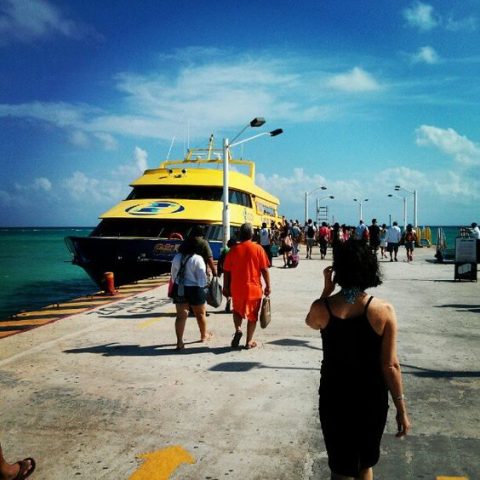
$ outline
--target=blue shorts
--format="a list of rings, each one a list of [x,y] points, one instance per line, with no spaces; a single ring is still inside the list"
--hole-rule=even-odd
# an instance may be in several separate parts
[[[174,284],[172,296],[174,304],[182,304],[186,303],[192,306],[202,305],[206,303],[206,292],[205,287],[193,286],[184,286],[184,295],[179,297],[178,292],[178,285]]]

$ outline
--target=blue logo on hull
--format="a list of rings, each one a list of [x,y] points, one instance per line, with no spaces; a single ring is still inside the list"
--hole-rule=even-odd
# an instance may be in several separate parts
[[[173,202],[163,201],[157,201],[155,202],[140,204],[130,207],[124,211],[132,215],[144,216],[144,215],[169,214],[174,214],[183,211],[185,208],[181,205],[177,203]]]

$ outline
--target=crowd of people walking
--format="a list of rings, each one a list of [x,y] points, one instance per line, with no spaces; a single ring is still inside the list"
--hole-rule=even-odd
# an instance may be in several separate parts
[[[261,245],[265,245],[267,234],[270,241],[269,245],[270,259],[273,251],[277,250],[284,260],[284,267],[296,266],[299,262],[294,257],[299,254],[299,245],[305,244],[305,259],[312,259],[312,253],[317,245],[320,251],[320,258],[325,260],[328,248],[334,249],[340,244],[351,239],[367,243],[375,254],[378,254],[380,259],[388,259],[392,262],[398,262],[399,246],[405,246],[406,258],[407,263],[413,261],[413,252],[418,243],[417,234],[411,223],[402,231],[395,220],[389,227],[384,223],[380,225],[374,217],[368,226],[362,219],[357,226],[348,226],[344,224],[335,223],[332,225],[324,221],[318,224],[310,219],[301,227],[299,220],[288,220],[284,218],[282,223],[276,224],[272,223],[268,230],[265,223],[261,230],[270,232],[262,234]]]

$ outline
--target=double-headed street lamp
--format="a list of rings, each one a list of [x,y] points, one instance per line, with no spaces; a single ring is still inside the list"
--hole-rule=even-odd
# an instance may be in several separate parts
[[[363,220],[363,203],[368,201],[369,200],[368,198],[361,200],[355,198],[352,200],[359,203],[359,213],[360,217],[359,220]]]
[[[403,200],[403,226],[406,231],[407,221],[407,199],[404,195],[403,197],[398,195],[392,194],[388,194],[387,196],[391,198],[395,197]]]
[[[321,186],[316,188],[310,192],[305,192],[305,224],[307,223],[309,216],[308,218],[309,211],[308,213],[309,208],[308,203],[308,197],[313,193],[319,190],[325,190],[328,188],[324,186]]]
[[[259,127],[266,123],[264,117],[256,117],[237,134],[232,141],[232,143],[229,142],[228,138],[224,138],[223,143],[223,213],[222,217],[223,229],[223,245],[225,248],[230,237],[230,222],[229,199],[229,172],[230,150],[233,147],[247,142],[259,137],[268,135],[269,136],[276,136],[284,132],[282,129],[278,129],[268,132],[263,132],[258,134],[236,142],[235,141],[247,128],[252,127],[252,128]]]
[[[416,190],[410,191],[398,185],[395,186],[395,191],[403,190],[404,191],[413,195],[413,211],[414,227],[416,228],[418,227],[417,210],[417,192]]]

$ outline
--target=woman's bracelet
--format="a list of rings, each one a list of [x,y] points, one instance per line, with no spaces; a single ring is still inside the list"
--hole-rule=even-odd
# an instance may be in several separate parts
[[[398,401],[403,400],[405,399],[405,395],[403,394],[400,395],[394,398],[394,400]]]

